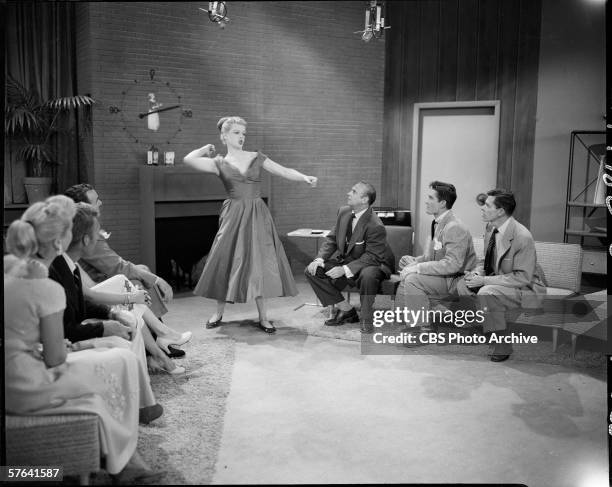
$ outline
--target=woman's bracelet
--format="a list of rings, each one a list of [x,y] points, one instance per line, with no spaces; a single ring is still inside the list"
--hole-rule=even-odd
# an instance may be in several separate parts
[[[131,292],[129,292],[124,294],[124,300],[123,304],[126,306],[130,305],[134,301],[131,301],[131,300],[133,296]]]

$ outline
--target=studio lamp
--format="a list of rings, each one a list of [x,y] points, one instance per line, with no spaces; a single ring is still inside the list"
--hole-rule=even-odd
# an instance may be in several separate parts
[[[218,24],[223,29],[230,19],[227,16],[227,10],[226,3],[222,1],[212,1],[208,3],[208,9],[198,8],[202,11],[207,12],[210,21]]]
[[[356,33],[360,33],[363,41],[368,42],[373,38],[379,38],[383,37],[385,29],[389,29],[391,27],[385,24],[385,19],[386,11],[385,2],[380,0],[369,0],[366,5],[364,30],[354,32]]]

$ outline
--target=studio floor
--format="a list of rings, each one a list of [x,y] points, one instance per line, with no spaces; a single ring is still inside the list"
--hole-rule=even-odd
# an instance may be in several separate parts
[[[234,356],[220,439],[212,448],[216,449],[211,483],[391,483],[520,483],[532,486],[600,487],[608,484],[607,423],[605,367],[549,363],[545,360],[514,358],[496,365],[476,349],[470,353],[418,353],[408,348],[389,355],[363,355],[355,325],[344,325],[353,329],[330,333],[323,326],[324,317],[320,309],[308,306],[295,310],[301,303],[314,301],[314,296],[304,278],[296,277],[300,293],[297,297],[269,300],[269,314],[279,331],[270,337],[247,322],[257,316],[254,304],[227,305],[222,327],[208,331],[202,325],[214,310],[215,302],[186,293],[178,295],[170,305],[165,321],[176,329],[194,331],[193,343],[216,338],[233,340]]]

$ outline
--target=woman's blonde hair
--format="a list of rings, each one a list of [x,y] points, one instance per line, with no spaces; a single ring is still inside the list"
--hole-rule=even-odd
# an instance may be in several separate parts
[[[46,252],[55,240],[65,235],[72,225],[72,220],[75,214],[75,203],[68,197],[61,195],[48,197],[45,201],[32,204],[24,213],[21,218],[12,222],[8,229],[6,239],[6,250],[24,262],[42,251]],[[15,268],[13,273],[22,274],[24,269],[19,271]]]

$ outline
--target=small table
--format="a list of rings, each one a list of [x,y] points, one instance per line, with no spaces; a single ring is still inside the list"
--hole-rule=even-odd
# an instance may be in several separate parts
[[[314,250],[314,255],[318,254],[319,244],[319,238],[325,238],[330,232],[330,230],[322,230],[306,228],[301,228],[290,232],[286,235],[289,237],[296,237],[309,238],[314,240],[315,247]],[[305,305],[322,307],[322,305],[317,298],[316,303],[304,303],[295,308],[294,311],[299,309]]]

